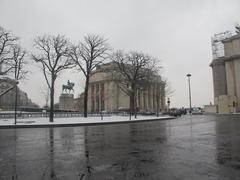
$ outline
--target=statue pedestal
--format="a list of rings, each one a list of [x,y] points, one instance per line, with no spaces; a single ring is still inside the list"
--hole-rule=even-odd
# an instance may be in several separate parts
[[[72,94],[61,94],[59,98],[59,110],[65,110],[70,111],[74,110],[74,95]]]

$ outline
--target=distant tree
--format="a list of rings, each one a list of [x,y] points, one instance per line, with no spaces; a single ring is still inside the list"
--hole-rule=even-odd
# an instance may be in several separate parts
[[[136,112],[136,96],[137,90],[139,90],[143,89],[146,85],[148,83],[155,77],[155,72],[157,68],[157,66],[156,59],[148,55],[141,53],[136,52],[124,53],[120,51],[114,53],[112,57],[113,62],[115,62],[117,68],[115,74],[118,76],[116,77],[118,86],[128,95],[129,95],[130,112]]]
[[[18,102],[18,84],[19,80],[24,79],[29,71],[26,70],[26,67],[27,63],[25,59],[26,51],[22,49],[22,47],[20,45],[16,44],[12,46],[12,54],[11,65],[9,66],[13,67],[14,76],[15,82],[16,80],[15,93],[15,125],[16,123],[17,116]]]
[[[41,89],[41,92],[43,96],[45,101],[45,106],[44,104],[43,108],[48,109],[49,109],[49,103],[50,95],[50,91],[48,87],[44,87],[44,89]]]
[[[54,98],[55,82],[59,74],[64,70],[70,68],[74,67],[73,66],[72,62],[70,61],[69,50],[69,41],[64,37],[66,36],[59,35],[55,36],[47,35],[48,36],[37,37],[34,41],[34,46],[36,51],[32,54],[32,58],[35,62],[40,63],[42,67],[42,71],[48,87],[50,91],[50,112],[49,121],[53,123],[54,111]]]
[[[12,48],[16,43],[18,39],[18,37],[14,36],[11,32],[6,30],[2,27],[0,25],[0,77],[5,75],[14,68],[12,65],[12,52],[13,48]]]
[[[108,44],[106,43],[106,39],[103,38],[97,35],[89,35],[85,37],[84,36],[84,41],[79,43],[77,46],[72,46],[71,50],[71,54],[72,60],[82,73],[84,74],[85,78],[84,99],[84,117],[87,117],[88,107],[88,96],[89,84],[90,76],[93,75],[93,72],[96,68],[98,66],[104,62],[108,56],[108,51],[110,50]]]
[[[12,64],[13,62],[12,66],[14,69],[14,78],[17,82],[18,81],[22,79],[26,78],[26,76],[29,71],[26,70],[27,61],[24,58],[26,54],[26,51],[22,49],[22,47],[20,45],[16,44],[12,46],[12,54],[13,52],[12,60]]]
[[[166,79],[164,79],[163,82],[165,85],[165,95],[169,97],[171,97],[173,95],[174,91],[171,86],[170,82]]]

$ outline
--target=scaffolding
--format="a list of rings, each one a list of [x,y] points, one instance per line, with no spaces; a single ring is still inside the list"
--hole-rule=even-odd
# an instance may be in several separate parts
[[[211,38],[212,50],[212,55],[213,59],[217,59],[221,57],[224,57],[225,53],[224,52],[224,46],[222,41],[225,39],[232,37],[232,33],[230,31],[226,31],[221,33],[216,34]]]

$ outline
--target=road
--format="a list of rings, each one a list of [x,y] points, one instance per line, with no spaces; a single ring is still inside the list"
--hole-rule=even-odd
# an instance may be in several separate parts
[[[168,179],[185,180],[234,180],[240,179],[240,115],[199,115],[191,116],[187,115],[177,119],[171,120],[126,124],[74,127],[48,128],[3,129],[0,129],[0,180],[10,179],[13,180],[46,180],[50,179],[65,180],[132,180],[136,179],[143,180],[164,180]]]

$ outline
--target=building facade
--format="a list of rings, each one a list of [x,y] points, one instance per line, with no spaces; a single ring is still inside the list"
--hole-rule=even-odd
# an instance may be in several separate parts
[[[239,106],[240,102],[240,34],[237,34],[226,38],[221,41],[223,44],[223,49],[224,51],[223,56],[213,59],[211,64],[210,65],[212,68],[213,79],[214,91],[214,102],[217,107],[217,112],[220,113],[232,113],[239,112],[240,110]]]
[[[84,93],[82,93],[77,96],[79,97],[74,98],[73,105],[74,103],[73,107],[74,105],[74,111],[83,112],[84,112],[84,108],[83,110],[84,104],[83,105],[84,99]]]
[[[129,97],[120,87],[117,83],[115,71],[110,67],[114,67],[113,63],[109,63],[98,67],[91,77],[90,80],[88,96],[88,112],[98,112],[103,111],[112,112],[121,111],[125,111],[129,110],[129,106],[130,102]],[[143,112],[151,112],[164,111],[166,107],[165,104],[165,82],[160,84],[153,81],[148,83],[145,87],[140,90],[136,91],[136,106],[138,111]]]
[[[3,110],[14,110],[15,104],[15,98],[16,90],[15,88],[13,89],[2,96],[0,98],[0,109]],[[27,93],[23,91],[19,88],[18,89],[18,97],[17,95],[18,108],[28,107],[31,108],[37,108],[38,106],[29,99]],[[3,79],[5,80],[0,79],[0,90],[1,94],[3,92],[10,87],[15,84],[15,81],[11,79]]]

